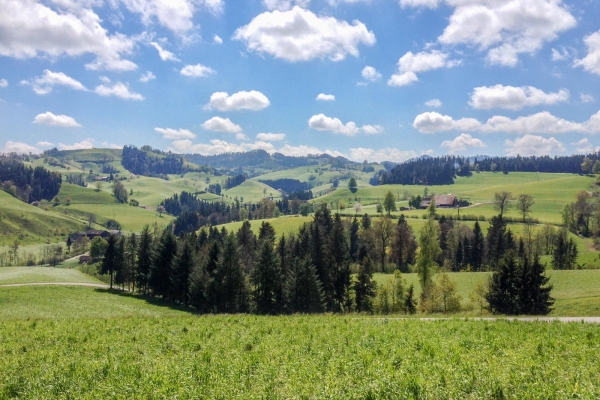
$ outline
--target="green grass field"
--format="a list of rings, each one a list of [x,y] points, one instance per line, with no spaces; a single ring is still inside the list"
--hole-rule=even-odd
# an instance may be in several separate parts
[[[265,399],[298,399],[321,398],[339,399],[540,398],[597,398],[600,394],[600,357],[600,335],[596,326],[576,323],[449,321],[390,320],[337,316],[301,316],[279,317],[226,316],[181,317],[175,310],[171,318],[98,318],[92,310],[89,317],[40,320],[4,320],[0,326],[0,396],[4,398],[113,398],[154,399],[172,398]],[[101,302],[91,306],[83,296],[85,306],[97,308],[111,306]]]
[[[92,212],[96,216],[99,224],[103,224],[109,219],[115,219],[121,224],[124,231],[131,232],[140,232],[146,224],[152,224],[157,223],[162,226],[166,226],[174,218],[168,215],[159,216],[155,211],[157,207],[153,207],[153,211],[149,211],[142,208],[117,203],[111,194],[101,190],[99,192],[92,188],[84,188],[79,186],[63,183],[59,195],[62,201],[60,206],[51,206],[50,210],[56,213],[62,214],[66,213],[82,220],[86,220],[88,215]],[[65,203],[65,198],[70,197],[72,202],[68,207]]]
[[[483,172],[474,174],[470,177],[458,177],[453,185],[435,186],[427,186],[429,193],[444,194],[450,193],[469,200],[472,204],[492,202],[494,193],[505,191],[511,192],[516,198],[519,194],[529,194],[534,197],[536,203],[532,208],[531,216],[543,222],[556,223],[561,223],[561,212],[564,205],[574,201],[577,193],[583,190],[588,190],[594,182],[593,177],[570,174],[524,173],[511,173],[507,175],[500,173]],[[423,195],[425,186],[403,185],[361,186],[352,194],[348,188],[341,185],[334,193],[312,200],[316,202],[325,201],[330,202],[344,199],[350,206],[354,203],[355,199],[364,205],[375,203],[382,200],[386,193],[390,191],[396,196],[402,196],[405,192],[414,195]],[[490,217],[496,214],[489,204],[461,210],[461,213],[479,215]],[[518,218],[519,214],[514,210],[510,210],[506,216]],[[456,214],[457,210],[439,210],[438,213],[452,213]],[[405,214],[413,213],[421,215],[424,210],[416,210]]]
[[[35,207],[21,201],[13,197],[4,191],[0,191],[0,249],[4,246],[10,245],[16,240],[22,245],[28,245],[51,242],[66,240],[66,235],[70,232],[81,229],[81,223],[75,219],[60,214],[47,211],[39,207]]]
[[[227,196],[224,201],[232,201],[236,196],[241,202],[242,197],[245,203],[259,203],[265,196],[271,197],[275,200],[281,198],[280,192],[262,183],[252,180],[246,180],[241,184],[231,189],[222,191],[222,195]]]
[[[73,269],[42,267],[3,267],[0,271],[0,285],[7,284],[35,283],[46,282],[66,282],[89,283],[102,283],[88,275]]]
[[[600,316],[600,270],[582,270],[560,271],[547,270],[546,274],[550,277],[550,282],[553,286],[552,296],[556,299],[551,316]],[[490,273],[482,272],[459,272],[457,273],[448,273],[449,277],[456,282],[457,291],[462,298],[463,303],[467,308],[463,315],[476,315],[480,312],[468,297],[474,290],[478,283],[487,283]],[[408,285],[414,284],[416,296],[420,296],[421,291],[417,274],[413,273],[403,274]],[[388,274],[375,274],[374,278],[378,285],[384,285],[390,280],[392,275]]]

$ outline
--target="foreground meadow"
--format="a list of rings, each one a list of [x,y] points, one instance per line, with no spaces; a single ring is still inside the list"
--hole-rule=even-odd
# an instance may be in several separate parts
[[[452,398],[597,398],[600,394],[599,358],[600,336],[597,326],[579,323],[560,323],[450,320],[445,321],[393,320],[334,316],[261,317],[255,316],[211,316],[170,318],[9,320],[0,323],[0,398],[125,398],[148,399],[171,398],[233,398],[248,399],[281,398],[332,398],[336,399],[413,398],[429,399]]]

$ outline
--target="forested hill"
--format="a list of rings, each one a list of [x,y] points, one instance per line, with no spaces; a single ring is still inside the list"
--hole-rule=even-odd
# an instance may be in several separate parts
[[[447,156],[431,158],[422,158],[400,164],[388,171],[381,171],[375,176],[375,180],[382,184],[425,185],[436,185],[453,184],[455,176],[468,176],[474,172],[502,172],[506,174],[513,172],[575,173],[573,174],[600,172],[600,156],[597,152],[589,155],[577,155],[553,157],[548,156],[536,157],[487,157],[481,160],[475,159],[471,160],[467,157]]]
[[[253,151],[233,153],[226,153],[209,156],[197,154],[188,154],[184,157],[192,163],[200,165],[209,165],[213,168],[219,168],[231,170],[235,169],[251,167],[260,167],[266,169],[293,168],[302,166],[313,165],[317,165],[322,160],[334,164],[354,164],[354,163],[342,157],[333,157],[327,154],[302,157],[287,156],[279,153],[270,154],[264,150],[253,150]]]
[[[158,176],[170,174],[181,174],[195,169],[185,164],[183,158],[179,155],[169,153],[165,153],[147,146],[143,146],[141,150],[134,146],[124,146],[122,156],[122,165],[128,170],[137,175],[152,176]],[[196,168],[201,170],[201,167]]]
[[[0,182],[3,190],[26,202],[38,201],[43,199],[50,200],[59,192],[62,182],[62,178],[59,173],[51,172],[40,166],[34,168],[25,166],[21,160],[9,157],[0,156]]]

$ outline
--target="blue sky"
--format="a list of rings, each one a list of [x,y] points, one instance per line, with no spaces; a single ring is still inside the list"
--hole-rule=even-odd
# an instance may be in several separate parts
[[[600,5],[598,1],[520,0],[11,0],[0,0],[0,151],[37,152],[54,146],[64,149],[148,144],[166,150],[211,154],[260,148],[292,155],[327,152],[359,161],[400,161],[423,154],[552,155],[595,151],[600,144]]]

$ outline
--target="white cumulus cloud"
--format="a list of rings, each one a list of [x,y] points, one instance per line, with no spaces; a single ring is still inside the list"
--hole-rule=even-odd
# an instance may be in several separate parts
[[[71,145],[60,143],[58,145],[58,149],[61,150],[78,150],[89,149],[94,148],[94,139],[86,139],[82,141]]]
[[[472,118],[464,118],[456,120],[449,116],[440,114],[436,112],[430,112],[419,114],[415,119],[413,123],[413,127],[422,133],[434,133],[448,131],[477,131],[483,133],[502,132],[514,134],[555,134],[579,132],[586,133],[600,133],[600,111],[594,115],[587,121],[582,123],[574,122],[559,118],[546,111],[526,116],[521,116],[514,119],[504,116],[494,116],[490,118],[484,123]]]
[[[228,118],[217,117],[213,117],[202,124],[203,129],[214,131],[226,133],[233,133],[237,134],[242,132],[242,128],[238,125],[234,123]]]
[[[576,147],[576,152],[579,154],[589,154],[591,153],[600,151],[600,147],[594,147],[587,137],[577,142],[574,142],[570,144]]]
[[[362,76],[365,80],[373,82],[378,80],[383,76],[373,67],[369,66],[365,66],[361,73]]]
[[[452,140],[447,140],[441,143],[441,147],[447,148],[449,153],[453,154],[467,151],[470,148],[482,148],[487,147],[480,139],[474,138],[469,134],[462,133],[462,134],[458,136]]]
[[[335,101],[335,96],[331,94],[320,93],[316,98],[317,101]]]
[[[219,45],[223,43],[223,39],[217,35],[215,34],[213,37],[213,41],[215,44],[219,44]]]
[[[498,85],[488,87],[484,86],[480,87],[476,87],[471,95],[470,105],[477,109],[488,109],[499,108],[515,110],[519,110],[527,106],[548,105],[569,101],[570,94],[568,90],[562,89],[554,93],[547,93],[532,86],[517,87]]]
[[[9,139],[5,144],[0,153],[10,153],[25,154],[32,153],[36,154],[42,152],[38,148],[22,142],[16,142]]]
[[[580,101],[583,103],[589,103],[594,101],[595,100],[593,96],[589,94],[585,94],[581,93],[580,96]]]
[[[159,128],[157,127],[153,129],[164,136],[162,138],[174,140],[179,139],[192,139],[196,137],[196,135],[190,131],[186,129],[178,129],[178,130],[170,128]]]
[[[216,73],[213,69],[200,64],[194,65],[188,65],[182,68],[180,72],[181,75],[191,77],[204,77]]]
[[[156,79],[156,77],[151,71],[147,71],[144,75],[143,73],[142,75],[139,79],[140,82],[146,83],[152,80]]]
[[[567,6],[563,5],[561,0],[404,0],[400,0],[401,6],[423,7],[434,8],[443,3],[453,8],[453,12],[449,19],[449,24],[438,38],[439,43],[446,45],[466,45],[475,47],[482,51],[487,51],[487,61],[492,64],[514,67],[517,63],[520,54],[534,54],[547,42],[557,39],[558,35],[576,26],[577,20],[571,15]]]
[[[348,136],[353,136],[362,131],[364,133],[368,135],[382,133],[385,129],[379,125],[363,125],[362,127],[358,127],[355,123],[351,121],[345,124],[339,119],[326,116],[322,114],[314,115],[309,119],[308,124],[310,128],[321,131],[327,131]]]
[[[220,111],[248,110],[257,111],[265,108],[270,105],[269,99],[262,93],[258,91],[253,90],[249,91],[242,91],[229,95],[225,92],[216,92],[211,95],[210,102],[203,108],[208,109],[216,109]]]
[[[151,42],[150,44],[158,51],[159,57],[160,57],[162,61],[180,61],[173,53],[165,49],[159,44],[156,42]]]
[[[425,105],[429,107],[438,108],[442,106],[442,102],[438,99],[432,99],[426,102],[425,101]]]
[[[552,137],[547,139],[540,136],[528,134],[524,136],[516,139],[514,141],[506,140],[505,145],[506,154],[509,156],[515,156],[519,155],[524,156],[538,156],[559,153],[564,153],[566,150],[564,144]]]
[[[140,94],[130,91],[128,86],[121,82],[116,82],[115,84],[108,86],[110,84],[100,85],[95,88],[95,91],[98,95],[106,97],[113,96],[128,100],[144,100],[144,97]]]
[[[0,88],[4,88],[8,86],[8,81],[5,79],[0,79]]]
[[[348,54],[357,57],[359,53],[358,44],[374,45],[376,41],[375,36],[364,24],[357,20],[350,24],[348,22],[325,16],[318,16],[308,10],[296,6],[288,11],[279,11],[265,12],[255,17],[248,25],[238,28],[232,38],[245,42],[248,50],[263,54],[268,54],[292,62],[307,61],[317,58],[328,58],[334,61],[342,61]]]
[[[40,95],[44,95],[50,93],[55,86],[62,86],[81,91],[87,91],[87,88],[83,84],[61,72],[53,72],[48,70],[44,70],[42,76],[34,78],[28,81],[26,80],[21,81],[21,84],[32,86],[34,92]]]
[[[583,67],[587,71],[595,74],[600,75],[600,31],[598,31],[586,37],[584,40],[588,50],[588,54],[584,58],[575,60],[574,65],[576,67]]]
[[[52,147],[53,145],[53,143],[51,142],[45,141],[41,141],[37,143],[36,146],[41,147]]]
[[[361,162],[365,160],[373,162],[381,162],[385,161],[396,162],[402,162],[418,156],[417,152],[413,150],[402,150],[390,147],[374,150],[376,149],[358,147],[360,148],[350,148],[350,159],[359,162]]]
[[[136,43],[135,39],[119,33],[111,35],[101,25],[101,19],[95,12],[87,8],[80,8],[76,10],[64,9],[54,9],[49,5],[33,0],[0,0],[0,55],[21,59],[49,56],[54,57],[65,56],[76,57],[86,54],[93,54],[97,58],[85,66],[89,69],[96,70],[108,69],[106,70],[129,71],[137,68],[136,64],[122,57],[132,55]]]
[[[288,11],[295,5],[305,8],[309,5],[311,0],[263,0],[264,7],[271,10]]]
[[[39,114],[34,118],[33,123],[37,124],[41,124],[54,126],[67,127],[81,127],[81,125],[72,117],[65,115],[56,115],[50,112]]]
[[[437,50],[433,50],[429,52],[422,52],[414,54],[410,51],[401,57],[398,62],[398,70],[396,74],[392,75],[388,81],[388,85],[393,86],[404,86],[410,84],[419,80],[417,73],[443,68],[451,68],[461,64],[461,60],[448,60],[449,54]]]
[[[286,135],[282,133],[261,133],[257,134],[256,139],[260,141],[270,142],[275,141],[281,141],[285,139]]]

